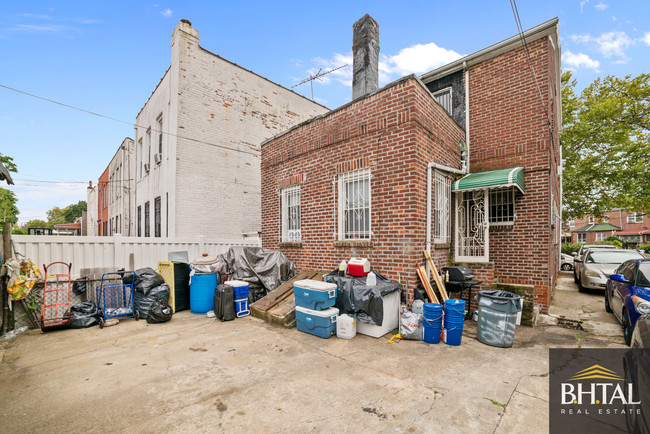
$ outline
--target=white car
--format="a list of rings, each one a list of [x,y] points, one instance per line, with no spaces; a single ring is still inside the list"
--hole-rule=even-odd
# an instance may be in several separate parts
[[[573,270],[574,266],[574,260],[573,256],[567,254],[561,253],[560,264],[560,268],[561,270],[568,271]]]

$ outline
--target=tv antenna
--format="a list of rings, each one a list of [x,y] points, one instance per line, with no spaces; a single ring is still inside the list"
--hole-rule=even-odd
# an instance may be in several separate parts
[[[325,71],[323,71],[321,67],[315,74],[311,75],[307,78],[296,84],[292,86],[292,89],[305,83],[310,82],[311,90],[311,97],[312,101],[314,100],[313,93],[313,81],[317,79],[317,80],[322,81],[320,77],[328,74],[348,66],[348,64],[345,64],[336,68]]]

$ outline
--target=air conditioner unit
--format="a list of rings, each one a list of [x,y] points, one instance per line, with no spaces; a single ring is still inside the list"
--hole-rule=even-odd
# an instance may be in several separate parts
[[[150,165],[149,163],[145,163],[144,165],[144,169],[147,174],[150,170]]]
[[[156,153],[154,156],[154,161],[157,165],[161,164],[162,160],[162,154],[160,153]]]

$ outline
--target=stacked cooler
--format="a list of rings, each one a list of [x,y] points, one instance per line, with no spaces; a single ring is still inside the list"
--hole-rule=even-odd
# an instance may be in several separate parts
[[[324,338],[328,338],[336,333],[336,322],[338,314],[338,309],[333,307],[336,299],[337,291],[337,285],[320,281],[308,280],[302,280],[294,282],[294,295],[296,307],[296,313],[295,311],[297,330]]]
[[[250,314],[248,303],[249,303],[249,286],[248,282],[235,280],[225,282],[225,284],[232,287],[234,291],[234,297],[235,309],[236,317],[241,317],[246,316]]]

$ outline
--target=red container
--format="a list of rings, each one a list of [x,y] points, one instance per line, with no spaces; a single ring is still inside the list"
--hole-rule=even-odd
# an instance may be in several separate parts
[[[365,277],[371,270],[370,263],[367,258],[351,258],[348,264],[348,274],[352,276],[359,277]]]

